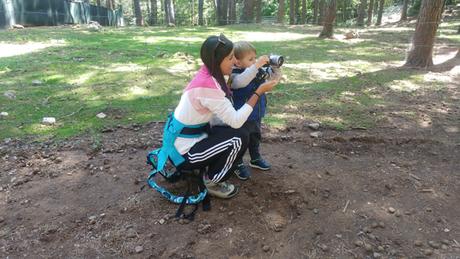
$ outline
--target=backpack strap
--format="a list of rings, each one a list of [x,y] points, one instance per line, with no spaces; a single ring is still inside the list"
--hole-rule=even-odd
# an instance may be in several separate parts
[[[164,169],[160,170],[157,169],[157,165],[155,157],[158,157],[159,149],[158,149],[149,153],[147,157],[147,163],[152,165],[153,168],[148,177],[147,182],[150,187],[156,190],[163,196],[170,201],[179,204],[183,202],[188,205],[195,204],[199,203],[205,199],[208,193],[206,188],[199,187],[200,192],[195,195],[189,195],[188,197],[175,195],[166,190],[165,188],[160,186],[155,182],[154,178],[157,173],[159,173],[165,177],[166,179],[175,177],[179,177],[183,174],[180,172],[171,172]],[[200,181],[203,181],[201,177]]]

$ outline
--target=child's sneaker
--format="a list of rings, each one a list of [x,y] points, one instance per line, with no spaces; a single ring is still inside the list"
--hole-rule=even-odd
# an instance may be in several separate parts
[[[262,170],[267,170],[271,169],[271,165],[266,161],[262,158],[258,158],[260,159],[251,160],[249,164],[251,167],[256,168]]]
[[[244,164],[239,164],[234,171],[235,174],[239,179],[244,181],[249,179],[251,175],[250,171],[248,169]]]
[[[238,188],[236,187],[232,184],[226,182],[216,183],[213,182],[205,179],[204,182],[209,194],[212,196],[224,199],[232,198],[234,196],[238,193]]]

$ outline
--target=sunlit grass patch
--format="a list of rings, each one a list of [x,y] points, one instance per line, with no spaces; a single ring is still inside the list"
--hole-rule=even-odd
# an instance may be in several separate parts
[[[386,94],[417,94],[421,91],[437,91],[452,83],[452,76],[394,69],[402,64],[406,54],[413,28],[373,28],[360,30],[360,40],[324,40],[317,38],[321,26],[298,26],[234,25],[224,27],[186,28],[106,28],[100,33],[92,33],[82,28],[61,27],[57,28],[44,27],[13,31],[0,31],[0,41],[3,46],[22,46],[16,54],[0,56],[0,111],[8,112],[9,116],[0,121],[0,139],[8,137],[61,138],[86,133],[97,137],[102,128],[120,124],[145,123],[154,120],[162,122],[177,104],[183,89],[201,65],[199,49],[201,43],[207,36],[223,33],[232,40],[249,40],[256,46],[258,55],[279,54],[287,58],[283,69],[284,79],[273,93],[269,94],[269,112],[264,120],[269,126],[284,127],[294,120],[320,121],[326,126],[338,129],[361,127],[372,128],[381,119],[381,115],[372,113],[376,108],[388,106],[391,100]],[[442,44],[453,44],[460,41],[457,35],[451,34],[452,26],[440,26],[446,30],[439,33]],[[56,117],[57,123],[52,126],[46,126],[41,123],[42,117]],[[3,94],[7,91],[14,91],[17,99],[8,99]],[[108,117],[101,119],[95,116],[103,111]],[[349,29],[338,29],[336,33],[343,33]],[[32,84],[38,79],[41,84]]]

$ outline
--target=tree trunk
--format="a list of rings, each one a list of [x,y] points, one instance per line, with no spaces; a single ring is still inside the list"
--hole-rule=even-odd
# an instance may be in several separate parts
[[[405,66],[410,67],[428,67],[433,65],[432,54],[437,29],[440,22],[442,11],[443,0],[423,0],[421,6],[420,12],[412,42],[412,46],[407,58]]]
[[[372,24],[373,12],[374,4],[374,0],[370,0],[367,14],[367,26],[370,26]]]
[[[96,3],[97,6],[101,6],[101,0],[97,0]]]
[[[205,25],[204,24],[203,17],[203,13],[204,9],[203,11],[204,0],[198,0],[198,24],[201,26]]]
[[[319,4],[318,15],[319,15],[318,20],[318,25],[322,25],[323,23],[324,16],[325,12],[325,0],[319,0]]]
[[[378,1],[380,0],[374,0],[374,8],[373,12],[374,16],[378,13],[378,5],[379,7]]]
[[[403,8],[402,8],[400,21],[406,21],[407,19],[407,12],[409,0],[404,0],[403,4]]]
[[[319,4],[319,0],[314,0],[313,7],[313,22],[314,24],[318,24],[318,18]]]
[[[295,0],[289,0],[290,5],[289,12],[289,24],[293,25],[294,23],[295,25]]]
[[[285,8],[285,0],[279,0],[279,5],[277,18],[277,22],[281,24],[284,24]]]
[[[110,10],[114,9],[113,6],[113,4],[111,0],[106,0],[106,8]]]
[[[236,22],[236,0],[229,0],[228,4],[228,8],[229,24],[235,24]]]
[[[332,38],[333,34],[333,28],[334,22],[336,18],[336,9],[337,3],[336,5],[336,0],[328,0],[328,4],[326,9],[326,13],[323,24],[323,29],[319,36],[321,38]]]
[[[150,14],[150,24],[153,25],[157,24],[158,22],[158,14],[157,16],[158,9],[157,4],[157,0],[150,0],[151,9]]]
[[[244,3],[243,12],[241,18],[241,22],[246,23],[250,23],[253,21],[254,15],[254,0],[244,0],[243,5]]]
[[[376,25],[381,25],[382,21],[383,13],[384,8],[385,0],[379,0],[380,4],[379,2],[379,7],[377,20]]]
[[[262,0],[254,0],[256,1],[255,4],[256,19],[256,23],[261,23],[262,19]]]
[[[302,6],[301,21],[300,20],[301,24],[305,24],[306,22],[307,7],[307,3],[306,0],[302,0]]]
[[[136,25],[139,26],[143,26],[143,20],[139,0],[133,0],[134,8],[134,12],[136,19]]]
[[[295,0],[295,24],[299,24],[301,19],[301,1],[299,0]]]
[[[172,0],[164,0],[165,12],[165,22],[167,26],[175,26],[176,21],[175,20],[175,14],[173,2]]]
[[[226,25],[227,23],[228,5],[228,0],[217,0],[216,3],[216,17],[218,25]]]
[[[360,3],[358,12],[357,25],[358,26],[364,26],[365,11],[366,9],[367,4],[367,0],[361,0]]]

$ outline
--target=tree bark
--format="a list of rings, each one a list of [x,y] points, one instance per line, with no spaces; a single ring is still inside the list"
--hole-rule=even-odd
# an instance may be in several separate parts
[[[261,23],[262,19],[262,0],[255,0],[255,7],[256,19],[256,23]]]
[[[216,3],[216,17],[218,25],[226,25],[227,23],[228,5],[228,0],[217,0]]]
[[[203,9],[204,4],[204,0],[198,0],[198,24],[201,26],[205,25],[204,24],[203,18],[203,14],[204,8]]]
[[[377,20],[376,25],[381,25],[382,21],[383,13],[384,8],[385,0],[379,0],[380,4],[379,2],[379,7]]]
[[[367,0],[361,0],[360,3],[358,12],[357,25],[358,26],[364,26],[365,11],[366,9],[367,4]]]
[[[106,0],[106,8],[110,10],[113,10],[114,9],[113,4],[111,0]]]
[[[319,0],[319,4],[318,15],[319,15],[318,20],[318,25],[322,25],[323,23],[323,21],[325,13],[325,0]]]
[[[139,0],[133,0],[134,8],[134,12],[136,19],[136,25],[138,26],[142,26],[144,25],[142,16],[141,9],[140,5]]]
[[[440,22],[442,11],[443,0],[423,0],[421,6],[420,12],[412,42],[412,45],[406,61],[405,66],[410,67],[418,67],[425,68],[433,65],[432,54],[437,29]]]
[[[243,5],[244,3],[243,11],[241,19],[241,22],[246,23],[250,23],[253,21],[254,15],[254,0],[244,0]]]
[[[157,15],[158,9],[157,4],[157,0],[150,0],[151,9],[150,10],[150,21],[151,25],[154,25],[158,23],[158,13]]]
[[[313,13],[313,22],[314,24],[318,24],[318,18],[319,14],[318,16],[319,6],[319,0],[314,0]]]
[[[97,0],[96,3],[97,6],[101,6],[101,0]]]
[[[236,0],[229,0],[228,5],[228,12],[229,20],[228,18],[229,24],[235,24],[236,22]]]
[[[175,26],[176,21],[175,20],[175,14],[173,2],[172,0],[164,0],[165,12],[165,22],[167,26]]]
[[[290,5],[289,12],[289,24],[293,25],[294,23],[295,25],[295,0],[289,0]]]
[[[332,38],[333,34],[333,28],[334,22],[336,18],[336,7],[337,5],[336,0],[328,0],[328,4],[326,9],[326,13],[323,24],[323,29],[319,36],[321,38]]]
[[[306,0],[302,0],[302,8],[301,19],[300,23],[303,24],[307,23],[306,22],[307,7],[307,3]]]
[[[301,19],[301,1],[299,0],[295,0],[295,24],[299,24]]]
[[[373,12],[374,4],[374,0],[370,0],[369,3],[367,15],[367,26],[370,26],[372,24]]]
[[[277,22],[281,24],[284,24],[285,8],[285,0],[277,0],[279,1],[279,5],[277,18]]]
[[[407,12],[409,0],[404,0],[403,4],[403,8],[402,8],[400,21],[407,21]]]

